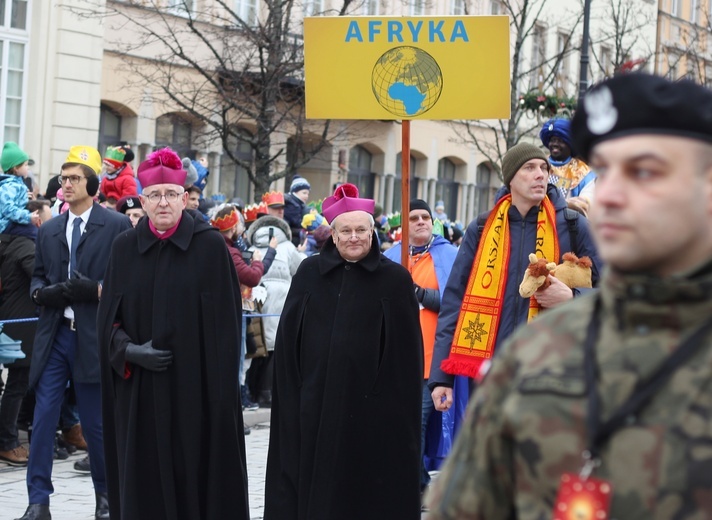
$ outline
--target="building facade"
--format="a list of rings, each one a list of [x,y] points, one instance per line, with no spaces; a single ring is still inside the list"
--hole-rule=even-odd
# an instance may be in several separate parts
[[[237,196],[247,203],[257,198],[244,166],[255,160],[255,151],[238,138],[219,139],[210,133],[212,127],[176,102],[150,75],[165,59],[165,49],[155,40],[156,27],[168,27],[180,33],[188,22],[230,33],[235,14],[248,27],[266,23],[267,10],[260,0],[233,0],[230,14],[213,0],[69,0],[47,3],[36,0],[0,0],[0,139],[17,141],[34,159],[33,171],[43,193],[47,182],[58,171],[70,145],[84,143],[104,150],[107,145],[129,143],[136,152],[136,164],[157,147],[170,146],[183,156],[208,158],[211,174],[205,196],[221,194],[228,200]],[[527,21],[533,29],[517,50],[513,23],[512,58],[519,56],[519,75],[513,83],[518,95],[536,91],[564,98],[576,97],[578,87],[581,20],[579,3],[562,0],[363,0],[353,2],[346,14],[380,16],[519,15],[525,6],[532,11]],[[466,223],[490,206],[501,182],[497,172],[498,154],[485,153],[487,149],[504,150],[500,121],[471,122],[466,132],[464,122],[413,120],[411,127],[411,194],[432,204],[442,199],[451,218]],[[402,129],[398,121],[332,121],[326,134],[328,142],[308,162],[271,184],[270,189],[284,190],[295,172],[312,182],[312,199],[328,197],[335,182],[354,182],[388,212],[400,210]],[[616,62],[644,57],[652,72],[656,37],[656,6],[647,0],[594,0],[591,18],[591,59],[589,79],[596,80],[613,73]],[[303,129],[286,120],[273,131],[277,137],[270,147],[275,172],[288,168],[289,149],[298,141],[304,150],[319,138],[323,122],[308,122]],[[625,38],[616,38],[610,27],[611,10],[621,1],[652,18],[651,24],[637,27]],[[301,0],[289,16],[299,21],[304,15],[336,16],[342,3],[337,0]],[[545,115],[534,108],[516,121],[519,137],[537,142],[536,133]],[[171,71],[176,85],[206,81],[188,67],[176,65]],[[257,120],[243,117],[234,120],[242,139],[256,134]],[[178,39],[198,62],[204,59],[188,34]],[[242,40],[225,37],[226,52]],[[293,40],[300,45],[299,22]],[[146,30],[155,30],[153,39],[146,37]],[[229,147],[236,162],[224,152]],[[631,45],[615,44],[634,40]]]
[[[655,64],[655,72],[673,79],[687,78],[712,88],[712,0],[658,0],[657,33],[657,52]]]

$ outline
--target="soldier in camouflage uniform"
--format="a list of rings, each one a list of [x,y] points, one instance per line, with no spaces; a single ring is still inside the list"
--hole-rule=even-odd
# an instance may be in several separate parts
[[[580,103],[573,124],[576,148],[598,174],[597,195],[590,217],[600,255],[608,266],[600,285],[600,292],[579,298],[560,308],[543,313],[504,344],[470,404],[465,422],[454,448],[427,498],[431,519],[528,520],[558,518],[631,520],[712,518],[712,206],[712,92],[690,82],[675,83],[641,73],[618,76],[592,89]],[[601,478],[608,485],[610,504],[598,517],[594,508],[573,516],[557,498],[562,475],[569,473],[585,484]],[[643,396],[638,404],[628,399]]]

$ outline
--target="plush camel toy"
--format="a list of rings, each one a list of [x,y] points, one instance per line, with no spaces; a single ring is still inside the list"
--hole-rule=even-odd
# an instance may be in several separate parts
[[[524,277],[519,289],[520,295],[525,298],[529,298],[538,290],[542,290],[549,286],[548,273],[560,280],[570,288],[579,287],[592,287],[592,276],[591,267],[592,263],[589,257],[578,258],[573,252],[563,254],[563,262],[558,265],[545,259],[538,259],[534,253],[529,255],[530,264],[525,272]]]
[[[557,266],[551,274],[571,288],[577,287],[584,288],[592,288],[592,270],[591,272],[592,260],[588,257],[584,257],[578,258],[574,253],[570,252],[563,255],[563,262]]]
[[[530,264],[525,271],[524,276],[519,288],[520,295],[524,298],[529,298],[538,290],[542,290],[549,286],[551,282],[549,281],[548,276],[556,267],[555,262],[547,262],[546,259],[539,259],[532,252],[529,256]]]

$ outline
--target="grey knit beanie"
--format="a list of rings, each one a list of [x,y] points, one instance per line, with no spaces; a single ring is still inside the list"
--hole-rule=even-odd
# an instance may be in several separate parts
[[[190,158],[186,157],[182,159],[183,168],[187,173],[185,183],[186,187],[193,185],[198,179],[197,171]]]
[[[520,167],[528,161],[537,158],[546,161],[548,160],[547,154],[539,147],[526,142],[521,142],[508,150],[505,154],[502,160],[502,172],[504,184],[509,187],[512,180]]]

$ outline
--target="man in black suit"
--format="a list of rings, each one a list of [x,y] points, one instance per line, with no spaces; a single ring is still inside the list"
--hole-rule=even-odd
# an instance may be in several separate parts
[[[33,300],[41,308],[30,371],[29,386],[34,389],[36,401],[27,477],[29,506],[20,520],[50,520],[49,496],[53,491],[51,478],[53,458],[53,441],[67,382],[71,378],[74,384],[83,431],[91,461],[91,473],[96,495],[95,519],[109,518],[102,435],[99,355],[96,332],[96,314],[101,292],[101,284],[114,237],[131,227],[129,218],[104,208],[92,200],[99,187],[98,174],[102,166],[101,156],[95,148],[74,145],[62,166],[60,179],[64,198],[70,210],[40,228],[36,243],[35,265],[30,290]]]

